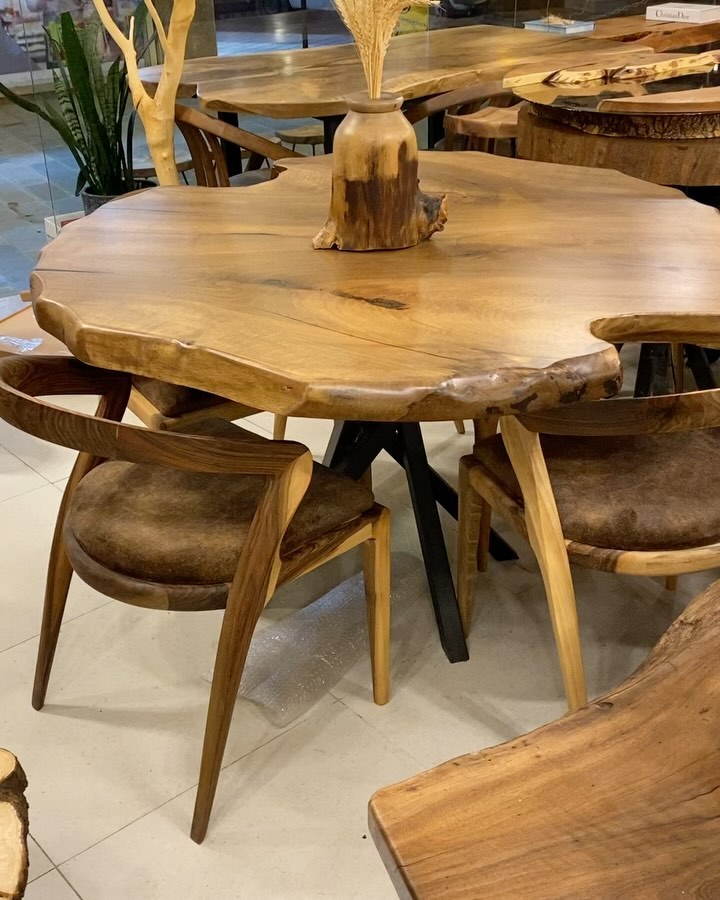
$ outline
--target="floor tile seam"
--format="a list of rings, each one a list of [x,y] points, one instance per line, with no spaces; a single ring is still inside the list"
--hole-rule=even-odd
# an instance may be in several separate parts
[[[52,866],[52,869],[57,869],[57,865],[44,848],[35,837],[35,836],[30,829],[29,835],[42,852],[50,862]],[[28,881],[29,884],[34,881],[48,873],[44,873]]]
[[[418,759],[407,749],[381,730],[371,722],[347,704],[342,698],[338,698],[338,702],[342,704],[344,708],[348,710],[357,718],[369,727],[395,750],[402,753],[418,765],[418,771],[423,771],[428,768],[427,764]]]
[[[29,464],[4,444],[0,442],[0,447],[20,462],[24,466],[41,477],[48,484],[52,484],[53,482],[35,468]],[[20,496],[24,493],[28,493],[30,491],[25,491],[13,496]],[[39,488],[33,488],[30,490],[36,490]],[[11,497],[4,499],[12,499]]]
[[[186,794],[197,789],[199,782],[195,782],[189,786],[179,791],[156,806],[139,815],[127,823],[118,828],[59,863],[57,865],[58,870],[69,863],[106,841]],[[288,734],[307,722],[315,713],[292,724],[286,729],[260,744],[221,766],[221,772],[233,765]]]
[[[59,875],[65,882],[79,900],[83,900],[83,899],[79,892],[69,880],[67,876],[57,867],[55,867],[55,871],[57,871]]]
[[[91,614],[107,606],[116,601],[108,598],[105,602],[93,608],[69,617],[63,617],[62,627],[68,624]],[[40,631],[31,636],[19,641],[14,644],[4,648],[0,649],[0,655],[36,639],[40,637]]]

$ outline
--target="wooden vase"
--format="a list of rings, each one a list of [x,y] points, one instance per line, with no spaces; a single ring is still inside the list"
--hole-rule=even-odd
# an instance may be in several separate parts
[[[347,97],[349,111],[335,134],[333,150],[333,174],[330,212],[326,223],[312,243],[316,249],[335,249],[357,251],[407,248],[421,243],[443,228],[447,219],[446,196],[434,197],[420,192],[418,180],[418,147],[414,130],[401,111],[403,97],[385,93],[378,99],[370,99],[365,93]]]

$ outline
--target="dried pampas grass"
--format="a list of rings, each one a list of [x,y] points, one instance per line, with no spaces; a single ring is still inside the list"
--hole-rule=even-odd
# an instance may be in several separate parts
[[[440,0],[413,0],[412,5],[405,0],[335,0],[336,7],[343,21],[353,36],[365,74],[370,98],[378,98],[381,94],[384,61],[388,46],[402,12],[413,5],[426,7],[436,5]]]

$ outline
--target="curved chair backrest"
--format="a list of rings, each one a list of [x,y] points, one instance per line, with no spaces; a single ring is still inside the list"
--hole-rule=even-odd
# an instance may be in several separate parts
[[[210,187],[230,187],[229,175],[221,141],[225,141],[247,151],[260,163],[264,159],[277,160],[302,156],[278,143],[277,143],[228,124],[187,106],[176,104],[175,111],[175,121],[187,144],[191,155],[198,185]]]
[[[0,417],[21,430],[40,438],[90,455],[99,459],[116,459],[206,473],[239,473],[279,477],[285,475],[297,460],[311,455],[303,445],[291,442],[250,442],[232,438],[162,432],[120,423],[130,393],[131,381],[128,375],[90,367],[71,357],[30,357],[10,356],[0,360]],[[99,394],[102,399],[96,416],[87,415],[37,400],[38,396]]]
[[[514,94],[503,87],[501,82],[486,82],[468,86],[452,91],[437,95],[414,105],[405,110],[405,116],[411,124],[415,124],[436,113],[450,111],[457,112],[461,111],[468,112],[474,111],[487,102],[494,106],[507,106],[520,101]]]
[[[635,435],[690,431],[720,426],[720,388],[706,390],[641,398],[615,399],[578,403],[563,409],[528,415],[523,415],[518,418],[528,430],[546,434],[555,434],[573,436],[612,436]]]

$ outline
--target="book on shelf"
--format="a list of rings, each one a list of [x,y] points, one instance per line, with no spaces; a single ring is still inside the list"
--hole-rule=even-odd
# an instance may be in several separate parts
[[[677,2],[671,2],[663,4],[648,6],[646,10],[646,20],[671,21],[693,23],[706,23],[720,21],[720,6],[708,4]]]
[[[560,22],[550,21],[542,18],[524,22],[524,29],[561,34],[569,34],[585,32],[594,30],[595,26],[594,22],[575,20],[564,20]]]

